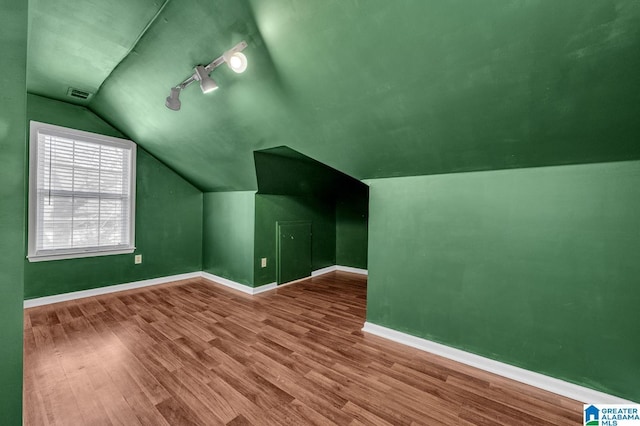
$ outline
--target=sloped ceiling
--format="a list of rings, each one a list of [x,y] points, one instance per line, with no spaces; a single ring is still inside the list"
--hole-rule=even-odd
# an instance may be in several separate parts
[[[121,60],[126,57],[137,42],[138,38],[161,10],[164,0],[85,0],[81,1],[61,0],[29,0],[29,7],[28,90],[33,93],[72,103],[85,104],[83,100],[66,96],[69,87],[95,94],[103,82],[111,73]]]
[[[139,0],[78,1],[66,0],[31,0],[28,91],[60,99],[69,86],[98,91],[87,106],[205,191],[257,189],[252,151],[285,145],[358,179],[631,159],[640,158],[640,54],[640,2],[633,0],[489,0],[480,2],[472,0],[350,0],[170,0],[166,2]],[[170,88],[189,76],[194,65],[207,63],[241,40],[248,41],[249,70],[239,76],[222,66],[211,75],[222,88],[204,96],[195,84],[181,93],[182,111],[170,111],[163,105]]]
[[[308,196],[330,200],[334,200],[341,195],[350,199],[359,194],[366,194],[368,190],[366,185],[360,181],[299,153],[287,147],[283,146],[254,152],[255,165],[259,194]]]

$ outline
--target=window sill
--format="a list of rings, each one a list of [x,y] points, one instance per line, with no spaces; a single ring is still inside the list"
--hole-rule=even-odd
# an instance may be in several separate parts
[[[135,246],[130,248],[113,250],[105,251],[93,251],[87,252],[67,253],[56,254],[36,255],[32,255],[26,257],[30,262],[38,262],[58,260],[71,259],[103,256],[123,254],[132,254],[135,250]]]

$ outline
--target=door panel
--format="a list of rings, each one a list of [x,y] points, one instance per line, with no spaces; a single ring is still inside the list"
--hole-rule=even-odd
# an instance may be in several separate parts
[[[311,276],[311,222],[277,222],[277,282],[280,284]]]

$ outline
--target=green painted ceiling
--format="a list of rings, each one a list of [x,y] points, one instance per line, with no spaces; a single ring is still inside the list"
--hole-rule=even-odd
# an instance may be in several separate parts
[[[640,2],[636,0],[401,0],[170,0],[166,2],[146,0],[30,0],[28,91],[63,100],[69,86],[97,92],[87,106],[203,190],[257,190],[253,151],[284,145],[359,179],[640,158]],[[163,105],[170,88],[188,76],[196,64],[205,64],[242,39],[248,42],[249,69],[239,76],[223,66],[212,73],[221,89],[205,96],[195,84],[181,93],[182,111],[170,111]]]
[[[285,146],[282,146],[254,152],[255,166],[257,178],[258,190],[259,194],[306,196],[334,200],[340,195],[348,196],[367,193],[367,187],[364,183]]]
[[[111,73],[121,60],[127,56],[147,26],[161,10],[164,0],[85,0],[81,1],[29,0],[28,88],[29,92],[69,102],[84,104],[84,101],[66,96],[69,87],[95,94],[103,82]]]

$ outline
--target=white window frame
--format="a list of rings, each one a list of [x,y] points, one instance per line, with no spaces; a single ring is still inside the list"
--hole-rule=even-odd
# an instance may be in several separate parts
[[[68,128],[30,120],[29,195],[28,247],[27,259],[31,262],[90,257],[121,254],[129,254],[135,251],[135,216],[136,182],[136,151],[137,145],[132,141]],[[117,246],[87,247],[66,249],[42,250],[38,251],[36,241],[37,237],[38,199],[38,146],[40,133],[85,141],[105,145],[113,146],[130,150],[130,180],[129,242],[129,246]]]

